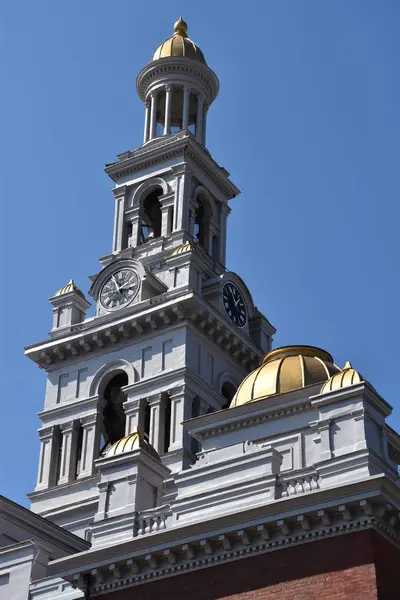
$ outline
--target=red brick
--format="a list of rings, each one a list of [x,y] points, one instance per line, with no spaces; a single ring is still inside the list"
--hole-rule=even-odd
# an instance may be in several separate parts
[[[108,600],[294,600],[393,600],[400,588],[400,551],[384,538],[370,530],[331,538],[263,554],[144,584],[107,594],[103,597]]]

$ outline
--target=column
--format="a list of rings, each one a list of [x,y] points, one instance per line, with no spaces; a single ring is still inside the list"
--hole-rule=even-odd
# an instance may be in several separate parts
[[[166,93],[165,106],[164,132],[164,135],[167,135],[171,133],[171,118],[172,96],[172,86],[166,86],[165,89]]]
[[[145,117],[144,132],[143,143],[147,142],[149,138],[149,130],[150,110],[150,102],[146,99],[145,106]]]
[[[81,418],[81,423],[83,431],[82,450],[80,469],[77,479],[79,479],[93,475],[94,471],[94,461],[97,457],[98,459],[100,439],[100,416],[98,412]]]
[[[123,238],[124,216],[125,203],[126,185],[114,188],[113,193],[115,200],[114,230],[113,237],[113,253],[122,250]]]
[[[186,449],[190,450],[190,442],[187,434],[184,434],[182,422],[190,418],[192,410],[192,403],[195,396],[187,387],[183,386],[182,387],[171,391],[170,397],[171,407],[171,414],[170,437],[168,452],[179,449]]]
[[[206,120],[208,108],[206,105],[204,105],[203,110],[203,114],[202,133],[202,143],[205,147],[206,143]]]
[[[182,130],[184,130],[188,129],[189,123],[189,105],[190,89],[186,87],[185,86],[183,93],[183,105],[182,126]]]
[[[136,429],[143,435],[144,431],[145,422],[146,402],[146,398],[138,398],[130,399],[128,394],[128,399],[123,405],[124,410],[126,415],[126,426],[125,435],[129,435],[131,433]]]
[[[147,400],[150,407],[150,431],[149,440],[151,444],[160,455],[164,452],[165,419],[166,411],[166,399],[165,393],[160,393],[155,396],[147,398]]]
[[[60,470],[58,483],[60,484],[67,483],[75,479],[75,471],[77,448],[79,425],[80,425],[79,421],[70,421],[60,425],[62,437],[62,448]]]
[[[131,247],[137,247],[140,242],[139,237],[140,229],[139,225],[140,225],[140,207],[136,207],[130,209],[125,212],[125,215],[128,221],[132,225],[131,242]]]
[[[162,218],[161,236],[164,237],[173,231],[173,222],[172,215],[174,208],[175,192],[160,197]],[[172,229],[170,228],[172,223]]]
[[[53,426],[39,430],[40,448],[39,469],[36,490],[48,488],[49,486],[53,484],[52,479],[52,470],[54,473],[54,456],[56,448],[55,447],[55,427]]]
[[[156,136],[156,105],[157,95],[154,91],[150,93],[151,100],[150,125],[150,133],[149,138],[150,140],[155,138]]]
[[[195,130],[196,140],[201,144],[203,144],[203,116],[204,96],[200,94],[197,97],[197,105],[196,122],[196,126]]]

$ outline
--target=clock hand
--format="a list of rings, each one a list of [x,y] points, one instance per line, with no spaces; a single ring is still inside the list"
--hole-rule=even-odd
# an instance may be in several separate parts
[[[133,276],[132,278],[122,285],[119,289],[121,290],[125,288],[129,284],[130,286],[135,278]]]
[[[118,292],[120,291],[120,287],[119,287],[117,282],[113,274],[111,277],[111,278],[116,287]]]

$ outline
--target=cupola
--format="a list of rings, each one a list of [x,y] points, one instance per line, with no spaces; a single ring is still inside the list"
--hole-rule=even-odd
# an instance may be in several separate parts
[[[181,16],[174,26],[174,34],[157,48],[150,63],[144,67],[137,77],[137,92],[146,106],[143,144],[150,142],[156,138],[165,137],[182,131],[190,132],[201,145],[205,145],[206,127],[206,118],[208,109],[218,94],[219,83],[215,74],[207,65],[202,50],[187,36],[187,25]]]
[[[323,385],[320,393],[323,394],[330,392],[336,391],[349,386],[354,385],[361,383],[365,381],[364,377],[357,371],[354,369],[349,361],[347,361],[344,367],[340,372],[335,374],[327,381]]]
[[[266,355],[261,366],[249,374],[239,387],[231,403],[230,408],[253,402],[272,395],[293,391],[327,381],[335,374],[340,373],[340,369],[333,362],[332,356],[326,351],[316,347],[300,345],[302,346],[288,346],[275,349]]]

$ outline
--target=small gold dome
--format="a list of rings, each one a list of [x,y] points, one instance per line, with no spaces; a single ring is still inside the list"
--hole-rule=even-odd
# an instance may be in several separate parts
[[[83,297],[84,297],[84,295],[82,291],[78,288],[72,279],[71,279],[67,285],[58,290],[55,296],[60,296],[74,291],[75,292],[79,294]]]
[[[366,380],[364,378],[360,373],[354,369],[349,361],[347,361],[344,367],[340,372],[335,374],[327,381],[323,385],[320,392],[322,394],[334,391],[353,385],[358,384]]]
[[[326,381],[333,375],[340,372],[339,366],[334,365],[332,356],[327,352],[319,348],[310,346],[287,346],[272,351],[266,355],[261,366],[249,374],[240,385],[229,407],[234,407],[256,401],[262,398],[299,389]]]
[[[125,453],[140,449],[144,450],[152,456],[158,460],[161,460],[158,454],[151,444],[142,436],[135,427],[134,431],[127,436],[119,440],[112,445],[107,452],[107,457],[116,456]]]
[[[187,36],[187,25],[181,16],[174,25],[174,35],[158,47],[154,54],[152,59],[153,61],[164,58],[175,57],[183,57],[198,61],[206,65],[206,62],[203,53],[199,47]]]

